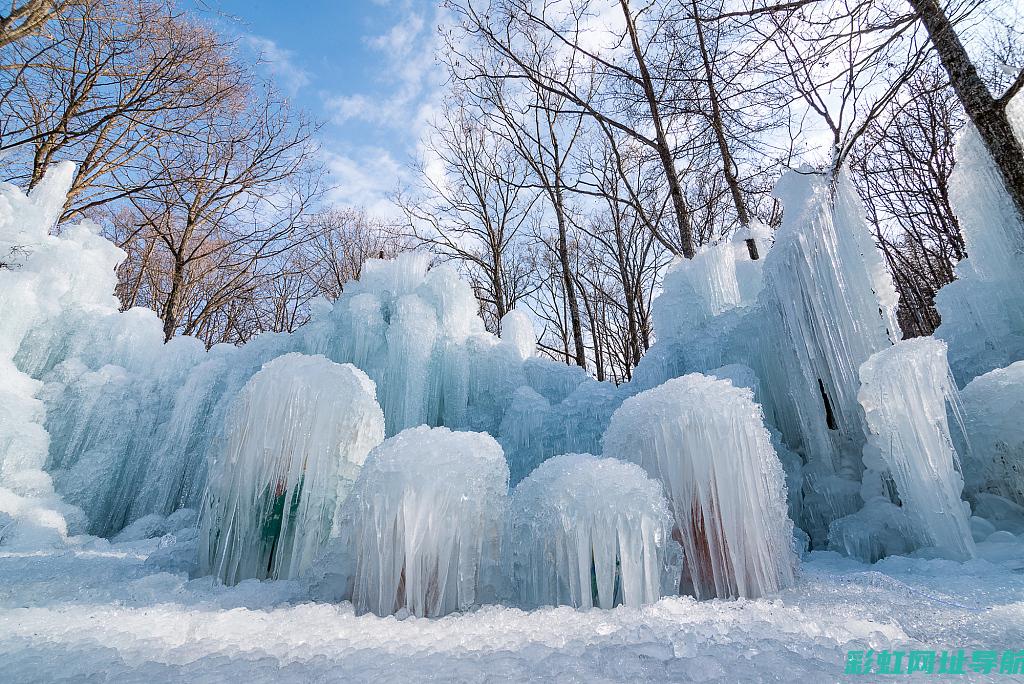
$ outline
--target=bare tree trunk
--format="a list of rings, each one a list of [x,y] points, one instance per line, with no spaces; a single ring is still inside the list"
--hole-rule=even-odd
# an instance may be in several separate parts
[[[561,188],[556,185],[553,200],[558,228],[558,252],[563,286],[569,309],[570,323],[572,334],[576,365],[584,369],[587,367],[586,358],[578,300],[576,289],[569,258],[567,238],[567,231],[563,200]]]
[[[689,259],[695,257],[695,246],[689,209],[686,203],[679,180],[671,148],[668,142],[660,112],[657,98],[639,39],[631,11],[627,0],[620,0],[631,45],[640,73],[644,93],[652,119],[659,158],[664,169],[677,222],[683,256]]]
[[[1024,73],[1020,74],[1012,87],[999,99],[994,98],[980,77],[948,17],[937,0],[908,0],[924,24],[961,103],[981,136],[986,148],[995,163],[1022,223],[1024,223],[1024,148],[1012,129],[1006,110],[1007,103],[1024,85]]]
[[[163,312],[163,330],[166,344],[174,337],[178,322],[177,317],[184,281],[184,262],[177,257],[171,275],[171,286]]]

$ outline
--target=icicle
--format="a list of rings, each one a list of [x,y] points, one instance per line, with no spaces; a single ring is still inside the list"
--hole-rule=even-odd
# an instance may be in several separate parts
[[[253,376],[240,393],[229,416],[223,455],[213,464],[200,522],[200,569],[230,585],[249,578],[294,578],[304,571],[332,533],[336,515],[370,449],[383,439],[383,415],[375,400],[374,385],[364,373],[349,365],[338,365],[323,357],[289,354],[276,358]]]
[[[751,389],[734,387],[730,382],[692,373],[626,400],[613,416],[604,437],[604,455],[637,462],[649,473],[662,481],[671,504],[676,526],[672,534],[683,546],[687,571],[680,588],[702,599],[714,597],[759,597],[791,585],[795,564],[791,521],[786,517],[786,498],[783,469],[773,449],[758,406],[753,401]]]
[[[672,519],[659,482],[650,479],[638,465],[608,458],[598,458],[588,454],[566,454],[549,459],[517,486],[511,498],[509,570],[516,596],[527,607],[564,604],[580,608],[610,608],[619,604],[635,607],[657,600],[661,596],[660,583],[664,549]]]
[[[952,444],[947,417],[947,403],[956,403],[956,389],[946,361],[946,344],[932,338],[916,338],[901,343],[874,355],[861,366],[860,373],[863,385],[858,398],[864,408],[869,429],[868,442],[886,464],[897,489],[901,505],[912,522],[917,545],[936,547],[958,560],[974,556],[974,544],[968,521],[969,512],[960,497],[963,487],[957,456]]]
[[[439,616],[466,609],[493,597],[498,579],[498,538],[507,495],[508,471],[500,445],[489,435],[422,426],[402,431],[371,451],[343,511],[344,540],[338,561],[352,564],[346,572],[330,567],[320,569],[323,574],[335,573],[352,584],[350,589],[335,587],[335,592],[352,600],[358,613],[391,614],[404,608],[416,616]]]

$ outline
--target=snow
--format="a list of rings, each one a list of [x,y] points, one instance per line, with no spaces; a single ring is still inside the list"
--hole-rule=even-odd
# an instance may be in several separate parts
[[[358,613],[388,615],[403,610],[414,615],[437,617],[493,599],[499,580],[499,539],[508,485],[508,470],[500,445],[489,435],[422,426],[408,429],[382,443],[370,453],[344,507],[339,523],[340,535],[333,553],[327,554],[314,572],[320,593],[351,599]]]
[[[605,455],[635,462],[664,484],[675,519],[673,535],[683,547],[685,567],[680,589],[699,597],[759,597],[792,585],[796,560],[793,548],[792,523],[787,516],[784,472],[764,427],[760,407],[754,403],[752,391],[712,377],[692,373],[626,400],[613,416],[603,439]]]
[[[364,373],[351,365],[338,365],[321,356],[286,354],[268,363],[244,385],[228,416],[224,449],[212,466],[201,512],[199,569],[230,585],[249,578],[294,578],[306,571],[334,529],[336,516],[371,449],[384,439],[384,416],[375,399],[375,386]]]
[[[955,385],[946,360],[946,344],[928,337],[907,340],[874,355],[863,364],[860,370],[862,385],[859,395],[870,431],[864,459],[870,472],[865,474],[862,495],[867,502],[886,495],[882,479],[887,475],[894,481],[901,506],[912,523],[911,538],[921,546],[935,547],[957,560],[974,556],[974,545],[969,526],[970,509],[961,499],[963,484],[958,457],[953,445],[947,418],[947,404],[958,407]]]
[[[62,551],[0,552],[0,652],[7,681],[110,681],[125,682],[200,681],[295,682],[324,681],[719,681],[840,681],[849,649],[1020,649],[1024,609],[1020,543],[978,545],[981,558],[964,563],[895,557],[870,566],[826,552],[814,552],[803,562],[797,584],[771,599],[699,602],[689,597],[669,597],[643,607],[579,611],[565,606],[528,611],[494,605],[438,619],[357,616],[351,603],[310,603],[296,581],[244,582],[231,588],[168,571],[147,559],[164,540],[109,545],[91,538]],[[1011,681],[1006,675],[991,675],[991,681]]]
[[[659,482],[650,479],[638,465],[609,458],[598,458],[589,454],[565,454],[547,460],[516,487],[511,498],[507,559],[514,597],[518,597],[524,606],[569,605],[579,608],[610,608],[618,604],[635,607],[658,600],[662,595],[662,579],[672,519]]]

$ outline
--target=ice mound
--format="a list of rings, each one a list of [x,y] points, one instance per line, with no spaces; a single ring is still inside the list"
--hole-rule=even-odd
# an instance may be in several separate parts
[[[864,501],[886,496],[885,479],[890,478],[895,484],[901,506],[911,521],[914,533],[910,538],[921,546],[934,547],[956,559],[967,559],[974,556],[975,551],[969,523],[969,508],[961,499],[963,481],[956,452],[952,443],[947,416],[947,403],[956,404],[956,387],[947,364],[945,343],[931,338],[917,338],[902,342],[872,356],[860,369],[862,384],[858,398],[864,409],[869,430],[865,456],[866,471],[862,488]]]
[[[500,445],[489,435],[423,426],[407,429],[372,450],[344,507],[341,551],[323,562],[350,564],[345,571],[327,568],[348,586],[334,587],[341,597],[351,598],[357,612],[387,615],[405,610],[414,615],[437,617],[493,599],[499,579],[499,540],[508,488],[508,469]]]
[[[967,496],[972,499],[981,492],[996,494],[1024,506],[1024,381],[1024,361],[1019,361],[1005,368],[994,370],[971,381],[961,393],[967,434],[971,447],[964,456]]]
[[[793,546],[792,523],[788,518],[783,470],[750,389],[734,387],[730,382],[692,373],[626,400],[613,416],[604,437],[604,455],[635,462],[664,484],[676,522],[673,535],[682,545],[686,564],[679,589],[702,599],[716,597],[757,597],[777,591],[793,583],[796,558]]]
[[[565,454],[547,460],[517,486],[511,498],[508,561],[514,593],[525,606],[570,605],[579,608],[610,608],[619,604],[635,607],[658,600],[661,595],[661,573],[671,516],[659,482],[650,479],[637,464],[585,454]]]
[[[323,357],[288,354],[272,360],[250,379],[235,401],[228,418],[223,453],[213,464],[201,513],[200,570],[230,585],[249,578],[294,578],[307,569],[333,531],[336,516],[370,450],[383,439],[384,423],[372,380],[353,366],[336,364]]]

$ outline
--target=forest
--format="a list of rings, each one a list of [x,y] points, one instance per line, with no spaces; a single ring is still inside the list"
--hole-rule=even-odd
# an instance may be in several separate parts
[[[213,22],[215,7],[187,7],[165,0],[26,0],[0,20],[0,179],[32,189],[55,160],[77,163],[61,222],[90,218],[128,255],[117,270],[122,308],[149,307],[162,319],[165,339],[190,334],[210,345],[243,342],[264,331],[293,331],[307,321],[316,298],[336,299],[367,259],[426,249],[437,262],[451,262],[472,282],[487,329],[497,333],[503,315],[518,307],[536,317],[541,353],[615,383],[626,382],[654,339],[650,306],[669,264],[718,243],[781,224],[782,210],[771,189],[784,170],[851,176],[900,296],[898,319],[905,338],[930,334],[940,322],[933,300],[967,250],[948,195],[957,136],[970,121],[981,131],[1020,210],[1024,208],[1024,163],[1004,110],[1024,84],[1019,7],[975,0],[942,5],[930,0],[797,0],[789,2],[532,0],[447,0],[438,56],[448,77],[410,182],[395,183],[392,213],[371,216],[360,206],[332,206],[325,197],[333,181],[324,165],[317,136],[322,123],[292,104],[260,65]]]

